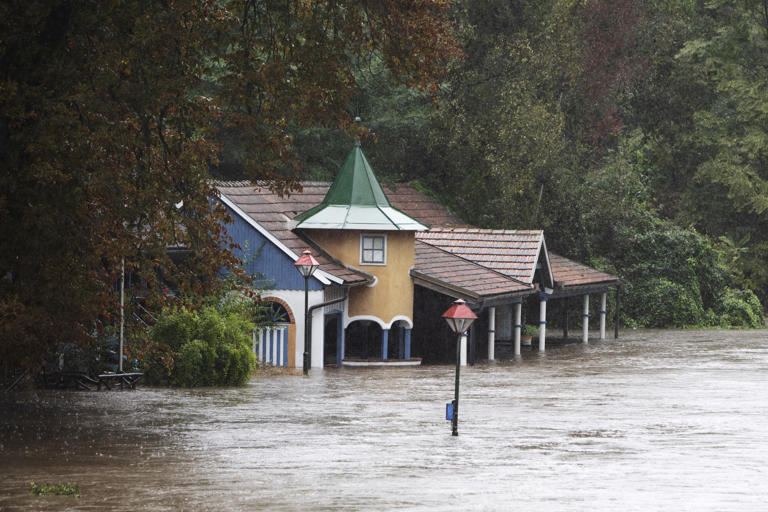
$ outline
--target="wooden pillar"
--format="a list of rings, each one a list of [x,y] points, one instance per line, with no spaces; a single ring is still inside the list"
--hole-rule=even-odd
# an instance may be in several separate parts
[[[521,319],[521,315],[522,299],[515,304],[515,319],[513,324],[514,332],[514,356],[521,356],[521,330],[522,326]]]
[[[589,310],[589,294],[585,294],[583,297],[583,340],[582,340],[584,344],[588,343],[589,318],[590,317]]]
[[[548,297],[543,291],[540,295],[540,308],[539,331],[539,351],[545,351],[546,329],[546,309]]]
[[[489,307],[488,312],[488,360],[495,360],[495,335],[496,313],[496,307]]]
[[[615,313],[614,330],[615,330],[614,334],[615,340],[619,338],[620,309],[620,285],[617,285],[616,289],[615,304]]]
[[[389,329],[382,329],[382,333],[381,360],[387,360],[388,356],[388,343]]]
[[[601,295],[600,325],[600,339],[603,340],[606,338],[606,316],[607,312],[606,309],[607,297],[607,293],[603,292]]]
[[[569,317],[568,310],[568,299],[567,297],[563,299],[563,338],[566,339],[569,337],[569,328],[568,321]]]
[[[337,366],[341,367],[343,362],[345,351],[345,344],[343,322],[343,316],[340,312],[337,317],[337,332],[336,341],[337,345],[336,362]]]
[[[406,359],[410,359],[411,357],[411,329],[407,328],[405,330],[405,349],[404,358]]]

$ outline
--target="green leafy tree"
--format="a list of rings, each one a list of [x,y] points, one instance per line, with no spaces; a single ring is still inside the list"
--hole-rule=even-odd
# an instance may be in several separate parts
[[[762,268],[768,253],[768,130],[768,3],[756,1],[713,1],[706,4],[706,13],[713,21],[708,29],[686,43],[677,56],[690,78],[713,91],[711,100],[693,111],[693,123],[696,139],[693,149],[702,157],[685,192],[686,203],[689,207],[689,218],[712,236],[750,241],[738,258],[730,262],[735,265],[735,271],[743,276],[743,283],[761,291],[764,298],[768,296],[768,275]],[[701,200],[704,193],[707,201]]]

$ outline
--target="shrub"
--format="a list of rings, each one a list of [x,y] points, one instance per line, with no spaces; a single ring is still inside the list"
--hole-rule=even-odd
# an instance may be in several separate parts
[[[727,289],[721,298],[716,313],[720,325],[726,327],[760,328],[765,326],[762,307],[758,298],[751,290],[739,290]]]
[[[641,327],[683,327],[704,325],[708,319],[702,306],[701,297],[696,290],[671,281],[665,278],[654,278],[627,289],[626,309],[634,312],[634,319]]]
[[[183,309],[164,312],[149,334],[155,348],[144,360],[146,377],[149,383],[184,387],[207,386],[237,386],[245,384],[255,369],[256,359],[251,350],[249,335],[253,326],[241,312],[235,311],[224,313],[211,306],[205,306],[198,312]],[[154,356],[163,353],[172,355],[171,359]]]

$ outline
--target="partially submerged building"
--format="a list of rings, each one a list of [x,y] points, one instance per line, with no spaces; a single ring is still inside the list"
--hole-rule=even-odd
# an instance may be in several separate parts
[[[327,365],[418,365],[422,359],[439,360],[441,353],[452,354],[449,332],[439,316],[455,298],[464,298],[481,318],[470,330],[468,347],[462,357],[495,359],[497,340],[509,341],[516,355],[520,353],[523,301],[535,295],[539,305],[538,349],[546,350],[546,301],[576,296],[583,300],[583,342],[588,340],[589,296],[600,296],[600,337],[605,338],[606,292],[619,284],[618,278],[549,252],[542,230],[488,230],[465,225],[436,202],[409,185],[386,188],[381,186],[357,142],[332,182],[304,182],[302,191],[283,198],[258,185],[247,182],[219,182],[220,201],[228,208],[235,222],[226,228],[240,248],[246,271],[264,283],[262,298],[270,304],[274,326],[259,333],[253,344],[261,362],[299,368],[304,347],[304,279],[292,265],[304,250],[310,250],[321,266],[308,282],[307,305],[312,368]]]

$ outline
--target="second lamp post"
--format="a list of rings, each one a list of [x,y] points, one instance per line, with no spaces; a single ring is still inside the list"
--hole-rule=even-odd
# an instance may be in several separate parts
[[[459,387],[461,348],[461,338],[467,331],[477,317],[466,304],[464,300],[458,299],[453,304],[442,316],[446,320],[453,332],[458,335],[457,344],[456,363],[455,386],[455,393],[452,416],[452,436],[458,436]]]

